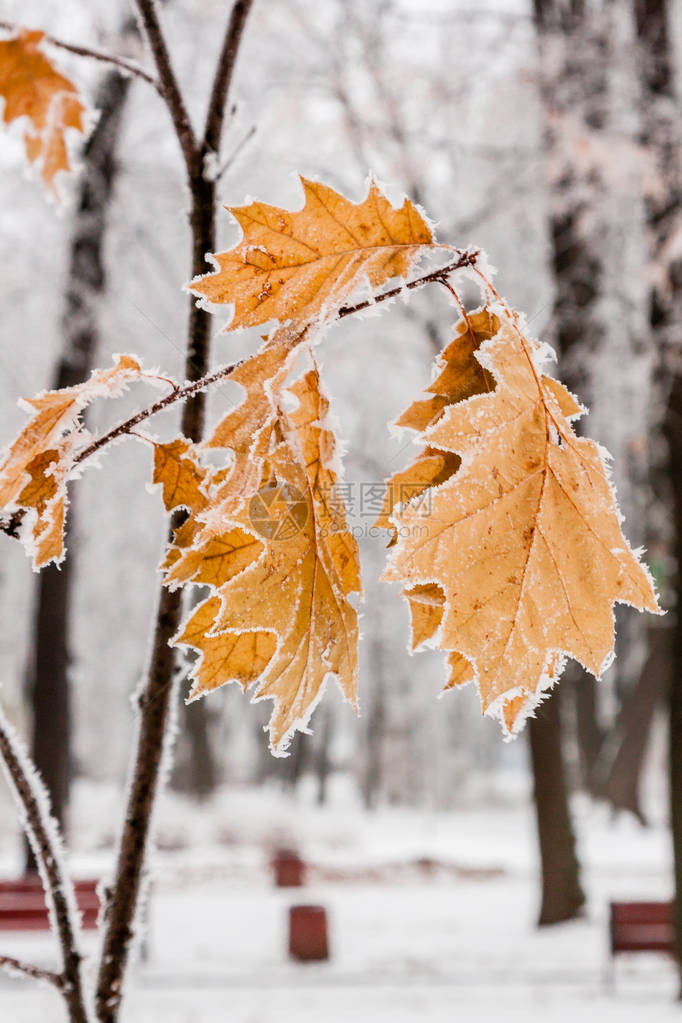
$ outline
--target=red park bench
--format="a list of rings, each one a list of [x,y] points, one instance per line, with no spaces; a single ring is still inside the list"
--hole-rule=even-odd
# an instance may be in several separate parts
[[[49,929],[49,917],[41,881],[38,875],[27,875],[18,879],[0,881],[0,931],[33,931]],[[96,880],[81,880],[74,883],[78,906],[81,912],[83,929],[92,929],[96,928],[100,905]]]
[[[675,952],[674,940],[673,909],[671,902],[650,902],[611,902],[609,930],[610,936],[610,948],[612,960],[619,953],[659,952],[674,956]],[[608,979],[613,980],[612,968]]]

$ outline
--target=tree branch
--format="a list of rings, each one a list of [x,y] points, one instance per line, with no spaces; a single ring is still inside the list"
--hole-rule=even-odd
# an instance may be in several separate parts
[[[134,61],[96,49],[67,42],[45,33],[44,40],[50,45],[81,56],[114,66],[123,73],[135,76],[145,81],[156,89],[163,96],[159,81],[151,74]],[[0,30],[16,33],[21,29],[20,25],[5,21],[0,21]]]
[[[197,156],[197,143],[181,91],[171,63],[170,57],[158,16],[154,0],[134,0],[139,14],[141,25],[154,59],[159,79],[159,90],[167,105],[184,158],[188,171],[191,176]]]
[[[203,157],[209,153],[219,153],[228,95],[237,55],[240,45],[246,21],[254,0],[236,0],[231,12],[217,65],[208,108],[203,141]]]
[[[373,307],[382,302],[398,296],[405,290],[411,290],[429,283],[445,281],[450,273],[468,266],[475,266],[479,250],[463,250],[456,261],[442,268],[433,271],[421,277],[402,285],[381,293],[355,305],[343,307],[337,313],[337,320]]]
[[[74,458],[74,465],[81,463],[118,438],[131,434],[139,424],[178,401],[195,398],[200,395],[216,382],[228,378],[245,360],[241,360],[203,376],[183,386],[175,386],[171,392],[151,405],[144,408],[95,440]],[[458,259],[442,268],[430,272],[403,285],[378,294],[372,298],[351,306],[341,307],[336,316],[337,320],[361,312],[400,295],[405,290],[412,290],[429,283],[446,282],[448,275],[462,268],[476,265],[478,250],[464,250]],[[0,531],[13,538],[19,538],[19,530],[26,511],[20,507],[6,519],[0,519]],[[184,423],[183,433],[191,439],[198,440],[191,423]]]
[[[134,935],[135,916],[144,879],[144,865],[151,832],[153,806],[160,784],[160,774],[165,748],[170,742],[169,720],[174,700],[175,649],[169,645],[179,626],[182,612],[182,590],[173,591],[161,586],[152,651],[145,684],[139,698],[139,717],[134,766],[128,793],[126,815],[120,838],[115,880],[108,907],[97,982],[96,999],[97,1016],[101,1023],[116,1023],[123,994],[125,972]],[[245,22],[253,0],[237,0],[231,14],[216,70],[208,109],[204,139],[197,144],[171,64],[153,0],[135,0],[154,57],[161,85],[185,159],[191,196],[192,276],[200,274],[206,270],[206,253],[215,250],[216,181],[205,173],[205,158],[210,151],[218,159],[229,87]],[[211,315],[191,297],[189,305],[185,375],[188,383],[162,399],[162,407],[184,397],[181,432],[192,441],[198,442],[203,434],[206,384],[230,374],[234,366],[209,374]],[[169,539],[182,518],[175,514],[171,520]]]
[[[0,967],[11,975],[16,974],[20,974],[33,979],[50,983],[61,990],[63,989],[63,977],[60,975],[32,964],[26,963],[13,957],[2,955],[0,958]]]
[[[205,390],[214,383],[229,376],[233,372],[242,364],[243,360],[222,368],[198,380],[184,386],[176,386],[168,395],[140,411],[91,443],[88,447],[82,450],[74,460],[74,465],[78,464],[95,454],[101,448],[120,437],[131,433],[137,425],[176,402],[193,396]]]
[[[77,918],[77,905],[73,885],[63,870],[61,859],[61,843],[57,822],[49,815],[49,794],[32,767],[21,742],[0,710],[0,753],[10,785],[15,791],[22,813],[22,824],[39,866],[45,894],[52,909],[51,921],[61,947],[63,962],[60,986],[69,1009],[71,1023],[87,1023],[81,975],[81,956],[78,945],[78,933],[74,922]]]

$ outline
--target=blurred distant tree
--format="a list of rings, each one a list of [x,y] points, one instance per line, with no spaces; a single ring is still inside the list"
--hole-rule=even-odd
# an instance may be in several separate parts
[[[106,285],[103,251],[109,205],[115,183],[117,166],[115,156],[121,121],[131,80],[115,71],[105,74],[95,100],[101,115],[85,146],[79,182],[62,321],[63,349],[55,371],[52,387],[56,389],[70,387],[86,379],[92,367],[99,339],[98,305]],[[32,756],[50,793],[54,814],[63,827],[66,822],[72,764],[72,727],[69,673],[71,659],[69,650],[71,594],[74,562],[70,557],[58,568],[52,563],[37,578],[32,653],[27,669],[26,690],[32,717]],[[68,545],[75,545],[74,500],[71,504]],[[27,869],[36,869],[31,848],[26,846]]]
[[[545,703],[541,704],[529,724],[529,736],[534,785],[534,794],[541,863],[541,903],[538,922],[541,926],[558,923],[574,918],[579,914],[585,900],[580,880],[580,866],[576,851],[574,830],[569,807],[561,738],[561,695],[565,690],[557,688]]]
[[[635,314],[624,249],[633,242],[619,242],[627,197],[616,196],[615,177],[623,160],[636,166],[641,157],[637,138],[622,126],[631,116],[624,107],[630,99],[625,89],[614,84],[623,58],[621,37],[629,15],[626,3],[565,3],[560,0],[533,0],[541,53],[541,86],[545,110],[550,189],[552,260],[556,290],[553,317],[563,379],[589,406],[595,399],[604,347],[615,330],[623,394],[634,380],[641,394],[648,388],[647,367],[654,366],[644,321]],[[614,714],[600,715],[594,681],[577,663],[566,672],[574,694],[581,783],[594,796],[607,799],[615,809],[626,809],[645,822],[638,785],[660,687],[651,667],[666,647],[658,642],[658,624],[648,628],[626,608],[617,610],[619,663],[612,673]],[[635,411],[614,415],[611,437],[603,438],[620,452],[625,471],[620,495],[637,544],[646,542],[650,489],[647,436],[648,422],[634,423]],[[636,204],[638,196],[633,194],[628,204]]]

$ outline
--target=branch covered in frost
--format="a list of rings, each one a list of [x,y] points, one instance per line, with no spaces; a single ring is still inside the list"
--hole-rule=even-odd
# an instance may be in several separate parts
[[[221,52],[218,60],[209,103],[203,142],[204,153],[219,153],[228,94],[238,51],[247,18],[254,0],[235,0],[228,23]]]
[[[138,412],[95,440],[78,454],[73,464],[81,463],[112,442],[123,436],[132,434],[139,424],[178,401],[189,399],[207,390],[211,385],[229,377],[243,362],[239,361],[224,367],[183,386],[175,386],[171,392],[151,405]],[[341,319],[367,309],[398,296],[406,290],[412,290],[428,283],[446,282],[449,274],[459,269],[475,266],[478,252],[465,250],[461,252],[457,260],[414,280],[351,306],[341,307],[336,318]],[[25,514],[24,509],[18,509],[5,519],[0,519],[0,531],[13,538],[18,538],[19,530]]]
[[[143,33],[149,45],[157,69],[159,81],[159,90],[169,110],[188,170],[192,169],[197,153],[197,145],[194,132],[178,82],[173,69],[154,0],[134,0],[138,12]]]
[[[9,975],[19,975],[29,977],[36,980],[49,983],[61,989],[63,985],[63,976],[55,973],[32,964],[26,963],[13,957],[2,955],[0,958],[0,968],[4,969]]]
[[[66,42],[46,33],[43,40],[50,45],[81,56],[114,66],[123,73],[137,77],[149,83],[161,94],[161,88],[157,79],[136,62],[123,57],[92,48]],[[0,21],[0,30],[15,33],[19,31],[20,26],[6,21]]]
[[[81,954],[79,950],[79,923],[74,889],[62,862],[62,846],[58,825],[51,815],[49,795],[15,731],[0,710],[0,754],[10,787],[16,798],[22,825],[33,850],[39,868],[49,910],[51,924],[60,944],[63,962],[62,972],[58,977],[58,983],[69,1010],[71,1023],[87,1023],[88,1018],[84,1001],[81,973]]]

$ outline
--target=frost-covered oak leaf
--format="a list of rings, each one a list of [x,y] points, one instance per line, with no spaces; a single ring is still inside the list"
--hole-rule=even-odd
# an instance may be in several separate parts
[[[4,99],[3,121],[8,124],[20,118],[27,118],[24,134],[24,144],[28,160],[38,166],[44,184],[56,197],[55,178],[60,171],[68,172],[72,169],[67,148],[66,133],[69,129],[83,134],[85,106],[75,85],[55,68],[44,51],[45,36],[43,32],[23,29],[14,37],[0,42],[0,94]]]
[[[325,185],[301,178],[305,199],[303,209],[292,212],[256,201],[246,206],[227,208],[243,229],[243,238],[234,249],[215,255],[218,271],[194,279],[189,288],[212,303],[234,304],[234,314],[227,330],[259,325],[274,320],[302,326],[332,318],[363,281],[375,289],[395,277],[405,277],[425,248],[433,245],[432,231],[416,207],[407,198],[399,209],[395,209],[372,181],[367,198],[357,205]]]
[[[289,388],[297,407],[280,417],[277,430],[282,438],[269,453],[264,465],[265,485],[229,524],[250,534],[264,550],[259,557],[223,585],[213,586],[213,594],[190,615],[175,642],[196,648],[200,655],[193,669],[194,682],[190,699],[234,680],[245,688],[258,680],[253,700],[272,699],[275,704],[269,727],[272,751],[283,753],[295,729],[304,729],[330,675],[334,675],[347,699],[356,704],[358,624],[357,613],[348,597],[360,590],[357,544],[348,530],[343,509],[329,504],[328,495],[336,480],[334,442],[325,422],[327,411],[326,399],[320,394],[318,373],[311,371]],[[257,518],[260,497],[270,509],[273,524],[288,523],[287,530],[267,530],[268,523]]]
[[[182,437],[167,444],[154,444],[154,466],[153,483],[161,485],[166,510],[184,509],[188,516],[174,531],[174,536],[161,567],[165,574],[164,582],[172,588],[190,581],[219,587],[245,568],[262,553],[263,544],[251,534],[237,528],[227,527],[198,544],[196,539],[204,526],[200,514],[210,506],[216,487],[220,485],[224,473],[200,464],[198,447]]]
[[[515,314],[486,312],[496,332],[468,355],[489,373],[495,389],[469,394],[437,411],[419,438],[430,448],[459,455],[462,465],[444,482],[430,488],[428,511],[409,503],[394,507],[391,519],[398,532],[385,577],[405,584],[412,609],[415,642],[434,638],[441,649],[450,652],[450,677],[446,689],[477,678],[484,711],[498,714],[507,732],[515,731],[560,673],[565,656],[574,657],[597,677],[614,654],[613,604],[618,601],[654,612],[659,611],[650,576],[623,538],[616,501],[598,445],[575,435],[569,421],[581,408],[559,382],[541,375],[538,344],[524,337]],[[427,597],[434,604],[425,619]],[[460,376],[476,369],[463,366]]]
[[[33,398],[22,400],[20,404],[32,417],[5,452],[0,463],[0,510],[9,514],[22,509],[25,513],[21,531],[21,539],[37,570],[52,561],[59,564],[64,558],[63,532],[66,503],[66,485],[76,457],[91,438],[83,429],[80,414],[93,399],[100,397],[117,397],[130,382],[143,376],[140,364],[130,355],[115,356],[115,366],[106,370],[97,370],[82,384],[56,391],[45,391]]]
[[[488,392],[494,388],[494,382],[490,374],[473,356],[481,344],[496,333],[499,324],[485,308],[469,315],[457,325],[455,338],[443,351],[436,362],[437,374],[433,382],[426,390],[429,397],[415,401],[396,421],[396,426],[415,430],[421,433],[438,420],[446,407],[476,394]],[[394,530],[390,518],[396,505],[419,499],[429,488],[444,482],[459,468],[460,458],[455,452],[438,450],[432,445],[426,446],[408,467],[397,472],[387,482],[383,508],[374,526]],[[391,545],[396,541],[394,533]]]

